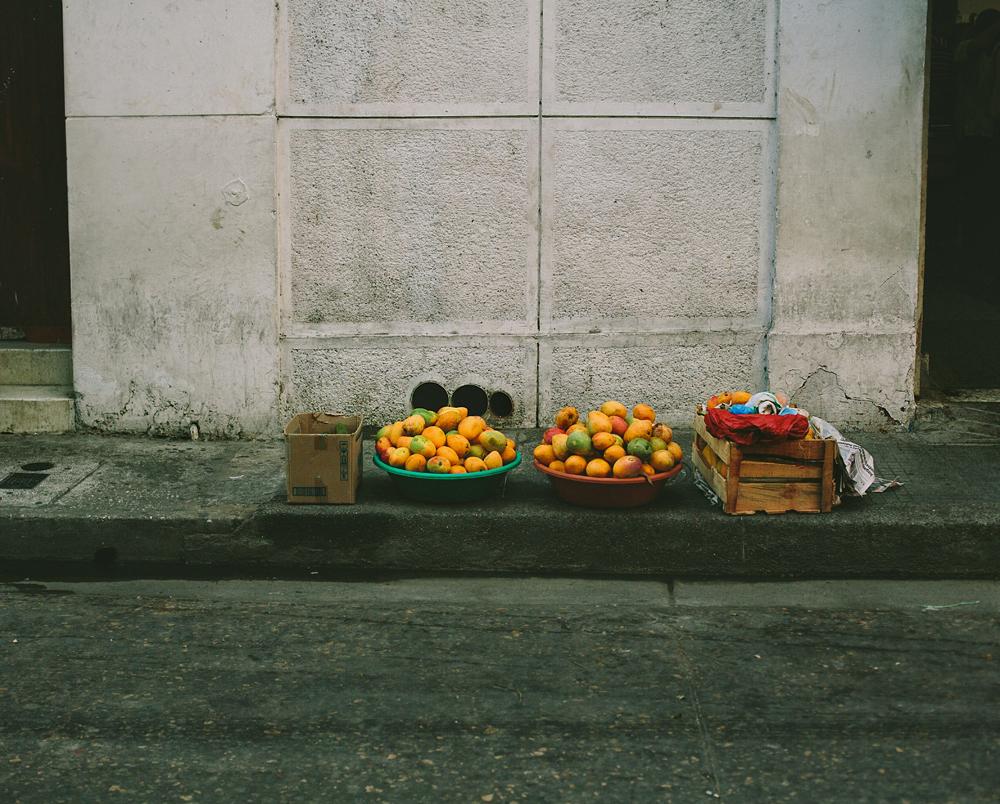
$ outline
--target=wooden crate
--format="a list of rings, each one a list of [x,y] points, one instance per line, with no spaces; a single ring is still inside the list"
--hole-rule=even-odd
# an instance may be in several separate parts
[[[834,465],[836,442],[831,440],[792,440],[777,444],[757,444],[745,446],[714,437],[706,430],[703,416],[695,415],[695,436],[692,454],[692,463],[722,502],[724,512],[732,514],[746,514],[758,512],[777,513],[792,511],[807,513],[830,512],[834,497]],[[716,468],[710,467],[702,452],[707,445],[715,455]]]

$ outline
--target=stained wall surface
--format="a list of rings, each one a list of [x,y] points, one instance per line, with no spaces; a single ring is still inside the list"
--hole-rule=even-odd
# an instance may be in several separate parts
[[[369,2],[226,0],[123,5],[112,0],[67,0],[65,18],[75,365],[81,424],[107,430],[181,432],[192,422],[219,436],[274,434],[295,411],[320,408],[363,413],[372,425],[398,418],[421,383],[438,383],[449,392],[469,383],[510,397],[514,411],[491,417],[497,426],[544,426],[564,404],[588,409],[610,398],[651,404],[668,422],[689,421],[694,404],[721,390],[770,388],[792,394],[844,426],[906,425],[913,413],[912,374],[918,279],[924,22],[918,0],[878,7],[856,0],[814,9],[797,0],[620,0],[544,0],[492,0],[373,0]]]

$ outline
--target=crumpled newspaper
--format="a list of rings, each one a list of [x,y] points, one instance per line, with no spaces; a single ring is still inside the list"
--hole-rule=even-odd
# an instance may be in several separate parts
[[[895,479],[890,481],[875,476],[874,461],[870,453],[857,444],[846,440],[836,428],[818,417],[812,416],[809,421],[812,429],[822,439],[833,439],[837,441],[839,463],[842,469],[841,476],[843,487],[841,493],[854,496],[862,496],[868,493],[878,493],[894,487],[902,486],[901,482]]]

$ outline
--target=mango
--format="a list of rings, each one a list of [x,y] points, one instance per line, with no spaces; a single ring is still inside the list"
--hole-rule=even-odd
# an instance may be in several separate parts
[[[629,425],[624,417],[617,416],[613,416],[609,419],[612,426],[612,432],[620,436],[624,435]]]
[[[489,451],[494,451],[501,452],[507,447],[507,437],[497,430],[487,429],[482,432],[479,436],[479,443],[485,447]]]
[[[568,435],[564,434],[558,434],[553,437],[551,445],[557,460],[564,461],[569,454],[570,454],[568,446]]]
[[[612,472],[612,467],[607,461],[601,458],[594,458],[587,463],[585,470],[586,474],[591,477],[602,478],[609,477]]]
[[[421,455],[426,460],[435,456],[437,451],[437,446],[428,438],[423,435],[419,435],[411,438],[408,448],[412,454]]]
[[[674,458],[666,448],[652,453],[650,460],[650,465],[658,472],[666,472],[673,468],[675,464]]]
[[[643,462],[648,462],[652,454],[651,442],[645,438],[637,437],[628,442],[626,451],[630,455],[637,457]]]
[[[402,435],[411,436],[419,435],[427,424],[424,418],[418,414],[413,414],[402,421]]]
[[[405,463],[404,467],[407,471],[418,472],[423,472],[426,466],[427,460],[423,455],[417,454],[411,454]]]
[[[556,427],[566,432],[569,427],[577,423],[579,419],[579,414],[576,408],[570,407],[563,407],[557,414],[555,420]]]
[[[609,418],[603,413],[599,411],[592,411],[588,413],[586,425],[588,434],[592,436],[598,432],[608,433],[612,433],[612,426]]]
[[[617,478],[627,478],[639,476],[642,472],[642,461],[635,456],[629,455],[625,455],[617,460],[612,467],[613,476]]]
[[[619,445],[615,445],[604,450],[603,457],[607,461],[613,466],[616,461],[627,454],[625,448]]]
[[[649,439],[651,437],[652,425],[650,421],[642,419],[636,419],[629,427],[623,437],[624,442],[627,444],[637,438]]]
[[[410,456],[410,453],[408,449],[404,447],[395,447],[389,454],[389,465],[396,468],[403,468],[407,460]]]
[[[475,458],[482,459],[486,457],[487,451],[483,446],[477,443],[472,445],[469,450],[469,456]]]
[[[434,474],[449,474],[451,470],[452,466],[451,462],[446,458],[442,456],[435,456],[427,461],[426,468],[427,472]]]
[[[446,445],[452,449],[456,453],[459,458],[463,458],[468,455],[471,447],[469,440],[460,434],[456,433],[447,435],[446,440]]]
[[[498,469],[503,466],[503,461],[499,451],[494,450],[488,453],[484,459],[485,466],[489,470]]]
[[[462,418],[460,411],[456,408],[450,407],[443,407],[438,412],[438,417],[435,424],[447,433],[448,431],[456,429]]]
[[[548,466],[555,460],[555,454],[552,445],[548,444],[541,444],[534,448],[533,455],[534,459],[543,465]]]
[[[437,417],[437,413],[423,408],[415,408],[411,410],[411,415],[420,415],[425,421],[426,425],[432,425],[436,423]]]
[[[666,441],[654,435],[649,441],[651,449],[654,452],[666,449],[667,443]]]
[[[614,416],[624,418],[627,414],[627,410],[624,404],[616,401],[608,401],[601,405],[600,411],[610,418]]]
[[[470,456],[465,461],[464,467],[468,473],[474,473],[484,471],[487,469],[485,462],[481,458]]]
[[[388,436],[392,444],[396,446],[399,438],[403,435],[403,425],[402,421],[396,421],[390,428]]]
[[[446,435],[444,431],[436,425],[432,425],[424,428],[421,436],[428,439],[437,447],[445,446],[446,442]]]
[[[459,422],[457,429],[459,434],[468,439],[471,443],[475,443],[482,432],[487,429],[487,425],[484,419],[478,416],[467,416]]]
[[[653,437],[661,439],[666,443],[670,443],[672,441],[673,433],[672,428],[665,424],[661,423],[658,423],[654,425],[652,432]]]
[[[437,456],[447,459],[451,465],[457,465],[460,463],[460,459],[456,452],[451,448],[447,446],[442,446],[437,449]]]
[[[616,444],[616,438],[611,432],[598,432],[592,436],[592,444],[594,449],[602,452]]]
[[[579,455],[583,455],[593,449],[591,437],[584,431],[575,431],[567,436],[567,447],[570,453]]]
[[[649,405],[639,404],[633,407],[632,415],[636,419],[648,420],[651,423],[655,422],[655,412]]]
[[[675,463],[680,463],[682,459],[683,455],[683,450],[677,442],[672,441],[668,444],[667,448],[673,456],[675,460]]]
[[[565,461],[565,472],[569,474],[579,475],[584,473],[587,465],[587,460],[583,457],[579,455],[569,455]]]

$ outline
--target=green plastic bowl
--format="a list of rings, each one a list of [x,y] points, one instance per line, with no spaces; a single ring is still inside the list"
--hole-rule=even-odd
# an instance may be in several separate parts
[[[471,502],[484,499],[492,495],[506,481],[506,473],[518,466],[523,458],[519,451],[514,460],[498,469],[466,474],[441,474],[419,473],[393,467],[380,460],[377,456],[373,456],[373,461],[376,466],[388,473],[398,493],[412,500],[434,503],[458,503]]]

